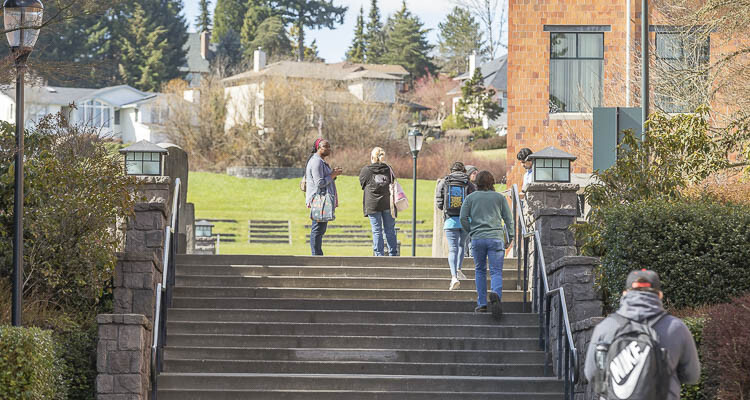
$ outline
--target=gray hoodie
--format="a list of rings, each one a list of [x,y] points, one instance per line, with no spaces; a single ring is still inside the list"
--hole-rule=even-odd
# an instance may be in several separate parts
[[[660,344],[666,351],[668,356],[670,369],[673,373],[669,385],[669,396],[664,400],[680,400],[680,385],[698,383],[700,376],[700,364],[695,343],[687,326],[680,319],[667,314],[653,326],[658,336]],[[643,321],[664,311],[663,305],[657,294],[645,291],[629,290],[620,300],[621,307],[616,312],[627,318],[637,321]],[[595,349],[597,344],[602,341],[610,343],[615,330],[619,324],[611,315],[605,319],[595,327],[586,355],[584,372],[587,379],[591,383],[596,370],[595,357]]]

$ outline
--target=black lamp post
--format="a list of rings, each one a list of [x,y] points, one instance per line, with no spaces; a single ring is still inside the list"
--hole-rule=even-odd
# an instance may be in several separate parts
[[[14,57],[17,75],[16,84],[16,144],[14,202],[13,280],[12,305],[12,326],[21,326],[22,318],[23,266],[23,204],[24,200],[23,169],[24,143],[23,139],[24,127],[24,76],[26,69],[26,61],[38,37],[43,15],[43,3],[38,0],[6,0],[3,5],[3,13],[4,27],[9,44]]]
[[[408,138],[409,145],[413,158],[413,200],[412,233],[412,256],[416,256],[416,224],[417,192],[417,160],[418,154],[421,149],[424,137],[418,129],[414,128],[409,131]]]

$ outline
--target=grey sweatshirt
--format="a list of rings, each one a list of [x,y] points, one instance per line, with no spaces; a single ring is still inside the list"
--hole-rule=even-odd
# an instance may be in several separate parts
[[[680,319],[670,315],[666,315],[653,326],[654,330],[658,336],[660,345],[665,348],[668,356],[670,369],[673,373],[669,385],[669,394],[665,400],[680,400],[680,385],[698,383],[700,376],[700,364],[695,343],[688,328]],[[646,320],[663,311],[663,305],[657,294],[644,291],[630,290],[620,300],[621,305],[617,313],[627,318],[638,321]],[[612,339],[615,330],[619,324],[611,315],[605,319],[595,327],[586,355],[584,371],[587,380],[591,382],[596,371],[595,358],[595,346],[602,341],[609,343]]]

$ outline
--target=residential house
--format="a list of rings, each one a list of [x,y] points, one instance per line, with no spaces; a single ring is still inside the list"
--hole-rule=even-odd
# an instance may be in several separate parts
[[[461,89],[466,82],[471,79],[476,68],[480,69],[483,81],[484,88],[491,88],[495,90],[497,100],[503,108],[502,114],[497,118],[493,120],[489,120],[486,115],[482,117],[482,126],[486,129],[491,127],[496,129],[500,135],[505,135],[507,128],[507,54],[493,60],[479,64],[479,56],[473,53],[468,59],[469,69],[464,73],[452,79],[461,83],[446,94],[452,96],[452,113],[455,114],[458,103],[462,96]]]
[[[27,86],[24,93],[25,99],[24,113],[26,126],[32,126],[46,115],[61,112],[74,124],[85,124],[96,128],[101,136],[120,140],[125,143],[147,140],[157,143],[163,141],[166,137],[163,126],[169,110],[163,103],[161,94],[143,92],[127,85],[120,85],[98,89],[45,86]],[[0,91],[0,120],[15,123],[15,87],[6,87]]]
[[[210,42],[210,32],[205,31],[200,33],[188,33],[188,39],[183,47],[186,53],[185,64],[178,69],[184,74],[190,88],[200,87],[202,77],[210,73],[210,64],[216,52],[216,44]]]
[[[575,173],[591,174],[593,165],[593,109],[597,107],[639,107],[640,70],[641,2],[630,0],[593,0],[584,2],[573,0],[547,0],[542,7],[536,2],[509,0],[508,79],[507,98],[508,148],[508,183],[520,183],[523,170],[514,156],[519,149],[526,147],[537,150],[554,145],[577,156],[578,160],[573,165]],[[673,64],[685,63],[684,28],[661,25],[658,11],[652,6],[649,38],[653,48],[651,55],[653,62],[668,60]],[[652,72],[651,85],[652,108],[671,112],[688,111],[675,109],[668,100],[658,95],[659,87],[653,83],[657,77]],[[701,62],[716,59],[723,49],[719,48],[718,41],[711,40],[702,46]]]
[[[260,50],[255,50],[253,69],[224,79],[225,92],[228,96],[226,129],[245,123],[253,123],[261,130],[264,126],[264,84],[274,78],[283,78],[312,83],[319,82],[325,90],[324,97],[329,103],[354,104],[375,104],[387,107],[400,105],[417,112],[425,107],[403,101],[397,96],[403,88],[403,81],[409,74],[403,67],[396,65],[357,64],[344,62],[331,64],[289,61],[283,61],[265,65],[266,55]],[[311,120],[318,119],[311,116]]]

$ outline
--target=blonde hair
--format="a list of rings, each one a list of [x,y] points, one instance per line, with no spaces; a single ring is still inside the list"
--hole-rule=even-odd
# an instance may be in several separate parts
[[[372,149],[371,154],[371,162],[374,163],[383,162],[385,158],[385,151],[380,147],[376,147]]]

